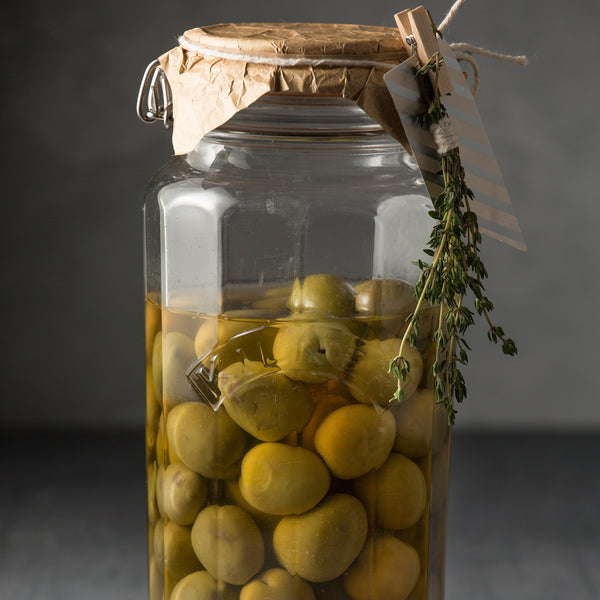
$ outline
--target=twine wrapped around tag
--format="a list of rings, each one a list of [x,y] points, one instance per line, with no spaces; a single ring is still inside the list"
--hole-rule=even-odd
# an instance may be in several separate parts
[[[353,25],[289,23],[251,23],[214,25],[188,30],[180,39],[180,45],[158,58],[172,88],[174,119],[173,143],[176,154],[183,154],[192,150],[204,135],[219,126],[269,92],[287,92],[341,96],[353,101],[390,134],[407,148],[408,144],[397,112],[383,82],[383,74],[408,58],[398,31],[394,28]]]

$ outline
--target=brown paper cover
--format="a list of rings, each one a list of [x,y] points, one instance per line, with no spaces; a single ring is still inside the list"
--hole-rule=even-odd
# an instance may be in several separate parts
[[[383,80],[385,69],[369,66],[320,67],[310,66],[274,66],[246,60],[202,56],[178,46],[158,58],[173,92],[173,144],[176,155],[190,152],[205,134],[218,127],[268,92],[284,92],[342,96],[357,103],[369,116],[406,147],[408,146],[401,122]],[[398,64],[407,58],[398,30],[394,28],[337,24],[277,23],[217,24],[189,30],[183,36],[187,42],[241,55],[329,58],[343,58]]]

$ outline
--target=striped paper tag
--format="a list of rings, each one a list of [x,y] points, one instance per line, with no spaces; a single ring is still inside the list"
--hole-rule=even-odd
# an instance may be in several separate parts
[[[477,214],[480,232],[521,250],[527,250],[523,236],[516,218],[496,160],[471,91],[460,67],[450,48],[443,40],[439,40],[439,46],[450,75],[455,90],[442,98],[459,140],[459,150],[467,184],[476,196],[471,202],[471,208]],[[432,198],[437,197],[443,188],[440,159],[432,134],[417,124],[415,116],[423,107],[415,75],[418,58],[413,56],[384,75],[384,79],[396,107],[417,162]]]

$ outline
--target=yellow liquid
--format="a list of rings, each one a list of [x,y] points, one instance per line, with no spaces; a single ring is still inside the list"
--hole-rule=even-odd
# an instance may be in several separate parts
[[[449,438],[445,419],[433,405],[431,367],[433,356],[430,327],[420,327],[424,333],[417,346],[423,365],[416,392],[399,408],[380,401],[365,402],[365,391],[378,398],[377,377],[386,379],[389,359],[366,363],[371,348],[402,336],[406,314],[352,318],[306,318],[287,344],[280,342],[297,323],[286,316],[285,297],[272,294],[246,302],[244,310],[218,316],[162,308],[149,299],[146,304],[148,514],[149,518],[150,600],[178,599],[185,587],[206,585],[194,574],[206,568],[219,582],[216,597],[237,598],[244,585],[268,571],[285,567],[294,575],[304,576],[315,597],[360,600],[435,600],[443,597],[443,581]],[[244,361],[267,378],[280,371],[287,389],[310,399],[310,418],[295,430],[264,430],[273,424],[263,415],[259,425],[252,421],[252,412],[243,406],[263,377],[240,391],[241,414],[229,399],[233,435],[231,445],[242,444],[241,450],[214,450],[229,441],[226,434],[211,439],[204,429],[196,431],[190,421],[200,403],[218,415],[228,411],[223,373],[239,373]],[[334,435],[322,427],[320,448],[314,444],[323,421],[337,411],[358,415],[361,409],[345,407],[366,407],[373,415],[394,414],[394,444],[374,468],[355,477],[339,472]],[[250,533],[240,544],[253,557],[238,553],[226,536],[214,542],[198,515],[213,506],[240,508],[260,532],[262,547]],[[301,465],[286,475],[284,466],[274,465],[283,445],[326,468],[329,481],[325,492],[313,492],[315,476],[303,475]],[[321,507],[334,506],[341,495],[353,507],[359,501],[366,518],[365,538],[351,532],[335,541],[334,529],[352,528],[347,516],[334,512],[320,514]],[[315,357],[326,354],[333,364],[312,363],[301,351],[288,358],[314,331],[346,340],[350,350],[319,346]],[[345,446],[342,455],[343,468],[352,469],[364,459],[365,445],[353,447]],[[228,570],[212,559],[221,549],[234,563]],[[259,489],[262,470],[275,480],[262,496]],[[188,496],[180,491],[188,484],[172,477],[184,473],[195,486]],[[282,423],[294,422],[296,406],[290,402]],[[351,431],[339,443],[346,443],[360,424],[338,420]],[[298,496],[313,495],[302,507],[297,498],[288,499],[292,487]],[[368,367],[377,371],[375,378],[357,378]],[[267,455],[269,459],[252,467],[250,457]],[[326,550],[319,547],[323,535],[334,541]],[[304,598],[306,588],[286,596]],[[348,549],[353,543],[362,545],[359,554]],[[222,462],[204,459],[220,452]],[[203,495],[196,502],[188,499],[193,493]],[[326,517],[333,523],[321,525]]]

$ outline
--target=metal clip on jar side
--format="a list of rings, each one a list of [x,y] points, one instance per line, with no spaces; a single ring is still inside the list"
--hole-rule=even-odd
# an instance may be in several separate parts
[[[165,74],[160,65],[160,62],[156,59],[149,64],[146,69],[142,79],[138,95],[136,108],[139,118],[147,123],[152,123],[159,120],[163,121],[165,128],[169,128],[173,122],[173,109],[171,89]]]

